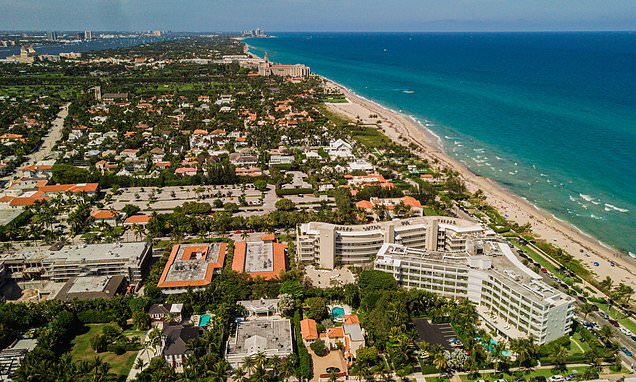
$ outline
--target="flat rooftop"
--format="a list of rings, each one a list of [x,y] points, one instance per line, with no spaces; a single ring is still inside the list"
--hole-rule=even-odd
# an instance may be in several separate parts
[[[270,241],[256,241],[254,242],[236,242],[235,245],[232,267],[233,271],[247,273],[255,277],[262,277],[266,279],[271,279],[280,275],[280,273],[286,269],[285,254],[286,244],[278,243]]]
[[[82,277],[76,278],[74,282],[67,292],[68,293],[79,293],[98,292],[102,292],[106,287],[110,279],[110,276],[95,276],[91,277]]]
[[[7,260],[41,260],[51,262],[64,262],[75,263],[101,261],[111,261],[114,259],[120,259],[135,262],[139,261],[146,250],[147,246],[146,242],[133,242],[129,243],[88,244],[76,245],[65,245],[59,250],[53,250],[49,247],[42,246],[22,248],[15,251],[0,253],[0,259]]]
[[[246,356],[253,355],[261,352],[266,353],[277,353],[288,354],[292,352],[292,341],[291,324],[289,319],[256,319],[258,320],[240,321],[237,324],[236,336],[228,341],[227,356]]]
[[[227,247],[227,243],[217,243],[191,244],[174,245],[171,254],[158,283],[159,288],[202,286],[210,284],[214,270],[223,267]]]

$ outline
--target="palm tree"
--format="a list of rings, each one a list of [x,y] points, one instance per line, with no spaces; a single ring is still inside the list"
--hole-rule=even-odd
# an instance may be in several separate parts
[[[92,372],[91,379],[92,382],[101,382],[105,380],[108,376],[110,368],[110,364],[106,362],[102,361],[100,357],[96,357],[92,362],[91,369]]]
[[[608,325],[604,325],[598,330],[598,335],[606,339],[606,342],[611,342],[615,335],[614,330]]]
[[[578,307],[578,311],[584,315],[584,320],[586,319],[588,314],[592,313],[594,311],[594,307],[592,304],[588,303],[584,303]]]
[[[225,382],[227,379],[227,370],[229,366],[227,362],[223,358],[222,360],[216,363],[212,368],[211,373],[211,378],[208,380],[211,382]]]
[[[612,287],[614,283],[613,279],[608,276],[604,279],[604,280],[600,282],[600,287],[606,291],[607,292],[611,291]]]
[[[146,366],[146,362],[141,358],[137,358],[134,368],[140,370],[141,370]]]
[[[500,366],[502,359],[502,353],[505,349],[507,344],[503,341],[499,341],[495,343],[494,343],[492,347],[491,352],[492,361],[494,365],[495,372],[499,372]]]
[[[433,363],[435,366],[440,372],[440,374],[443,374],[448,368],[448,366],[447,359],[441,346],[435,346],[435,348],[433,352]]]
[[[248,375],[243,367],[239,367],[235,369],[234,369],[232,373],[232,377],[233,381],[238,382],[243,382],[247,381],[246,375]]]
[[[262,353],[263,352],[259,352],[255,355],[254,356],[254,360],[256,367],[263,367],[265,366],[267,362],[267,358],[266,354]]]
[[[552,359],[553,359],[555,363],[558,368],[563,368],[567,359],[568,351],[565,347],[564,347],[560,345],[554,347],[551,352]]]
[[[253,357],[251,356],[247,356],[249,357],[244,358],[243,362],[243,366],[247,372],[248,376],[251,376],[252,372],[256,365],[255,366],[255,361]]]

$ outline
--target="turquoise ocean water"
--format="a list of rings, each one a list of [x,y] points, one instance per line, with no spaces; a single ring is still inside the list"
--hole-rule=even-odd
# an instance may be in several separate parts
[[[342,84],[358,94],[418,119],[441,138],[446,150],[474,172],[494,179],[508,189],[606,243],[626,252],[636,253],[636,33],[619,33],[309,33],[277,34],[275,39],[247,39],[252,51],[260,55],[267,51],[271,61],[308,64],[316,72]]]

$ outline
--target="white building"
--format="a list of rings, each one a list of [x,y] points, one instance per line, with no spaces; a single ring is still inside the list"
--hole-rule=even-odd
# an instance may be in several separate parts
[[[547,285],[542,281],[541,277],[520,263],[506,244],[494,241],[472,240],[465,251],[430,251],[410,248],[395,244],[384,244],[378,253],[374,263],[374,268],[392,274],[401,286],[420,289],[453,298],[467,298],[477,305],[477,312],[485,325],[508,338],[515,338],[532,336],[539,345],[555,340],[569,331],[574,313],[574,302],[572,298]]]
[[[348,143],[341,139],[331,142],[329,146],[326,150],[331,159],[342,158],[354,158],[352,151],[352,146]]]
[[[270,358],[275,356],[283,358],[293,353],[293,341],[291,321],[278,315],[278,299],[262,300],[240,301],[239,304],[243,306],[248,313],[247,318],[239,317],[236,321],[236,333],[226,342],[225,358],[232,367],[236,368],[243,364],[245,359],[260,353]]]
[[[297,256],[299,261],[309,263],[315,263],[323,268],[332,269],[339,265],[350,265],[359,266],[370,265],[384,243],[394,243],[406,245],[413,248],[434,251],[459,251],[466,250],[468,238],[494,237],[495,233],[471,221],[447,217],[425,216],[363,225],[343,226],[319,222],[311,222],[297,226]]]

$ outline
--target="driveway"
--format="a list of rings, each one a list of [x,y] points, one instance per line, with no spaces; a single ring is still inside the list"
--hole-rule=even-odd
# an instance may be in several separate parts
[[[320,357],[316,355],[309,347],[308,349],[309,353],[312,359],[313,369],[313,376],[311,380],[313,382],[318,382],[320,374],[326,374],[326,368],[331,367],[338,367],[342,372],[346,372],[347,368],[341,352],[336,350],[332,351],[324,357]]]

